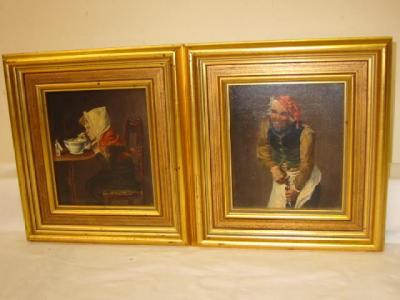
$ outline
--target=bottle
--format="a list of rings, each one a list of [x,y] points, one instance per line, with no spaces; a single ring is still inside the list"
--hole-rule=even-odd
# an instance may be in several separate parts
[[[57,141],[59,140],[55,140],[55,153],[57,157],[61,156],[61,153],[63,149],[59,142]]]

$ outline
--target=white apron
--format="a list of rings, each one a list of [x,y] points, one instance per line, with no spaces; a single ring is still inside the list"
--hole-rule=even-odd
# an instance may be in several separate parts
[[[300,208],[310,199],[315,188],[321,181],[321,173],[318,167],[314,165],[314,167],[309,179],[299,194],[296,201],[295,208]],[[286,208],[287,201],[285,195],[285,184],[278,184],[274,180],[267,208]],[[287,175],[289,176],[289,181],[291,185],[294,185],[294,179],[298,172],[299,171],[290,172],[292,171],[287,171]]]

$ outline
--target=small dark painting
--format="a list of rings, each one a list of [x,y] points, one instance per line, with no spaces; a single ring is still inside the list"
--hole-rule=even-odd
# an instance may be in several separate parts
[[[234,208],[302,209],[341,209],[342,188],[344,125],[344,99],[345,87],[343,83],[275,83],[271,84],[231,85],[229,89],[231,154],[232,162],[232,187]]]
[[[53,158],[58,205],[153,205],[153,197],[150,153],[149,149],[150,145],[146,103],[146,91],[143,87],[134,89],[119,89],[46,92],[46,101],[50,135],[53,151]]]

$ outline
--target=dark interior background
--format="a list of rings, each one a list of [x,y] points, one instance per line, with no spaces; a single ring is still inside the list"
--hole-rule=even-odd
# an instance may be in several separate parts
[[[270,97],[274,95],[291,95],[301,107],[303,123],[310,125],[314,130],[316,135],[315,162],[322,172],[321,189],[321,196],[319,208],[340,208],[341,202],[343,147],[344,101],[344,84],[336,83],[324,83],[322,84],[272,84],[250,85],[234,85],[229,87],[230,115],[230,130],[231,140],[233,205],[237,208],[241,207],[248,208],[265,208],[271,191],[272,179],[269,171],[262,167],[256,156],[256,151],[259,123],[266,113]]]
[[[108,112],[111,120],[111,127],[124,139],[124,131],[125,123],[128,118],[141,118],[143,122],[144,136],[144,178],[143,192],[145,205],[151,205],[153,202],[153,198],[149,144],[149,140],[146,101],[146,93],[145,89],[119,89],[117,90],[98,90],[76,91],[50,92],[46,93],[46,98],[51,141],[53,146],[56,139],[63,145],[62,141],[69,138],[76,136],[85,129],[79,124],[79,120],[82,115],[83,111],[88,111],[94,108],[102,106],[106,106]],[[77,192],[80,204],[98,204],[90,196],[85,188],[85,182],[100,170],[100,166],[95,158],[85,161],[75,162],[75,173]],[[67,181],[68,168],[66,162],[55,162],[55,172],[58,195],[58,200],[60,204],[70,204],[70,193]]]

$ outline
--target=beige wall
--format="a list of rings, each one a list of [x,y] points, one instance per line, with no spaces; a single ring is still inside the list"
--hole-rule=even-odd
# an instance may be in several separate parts
[[[43,0],[0,0],[0,54],[10,53],[109,47],[182,43],[290,39],[365,36],[392,36],[396,44],[400,39],[400,0],[332,0],[328,1],[306,0],[301,1],[289,0],[255,0],[251,1],[239,0],[204,0],[200,1],[182,0],[157,1],[153,0],[140,1],[128,0],[71,0],[67,1]],[[14,159],[3,72],[1,73],[0,84],[0,163],[12,163]],[[393,161],[400,164],[400,103],[396,98]],[[396,59],[400,50],[394,45],[394,72],[399,72],[399,63]],[[400,89],[399,76],[394,76],[392,92],[395,100],[395,91]]]

